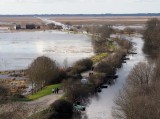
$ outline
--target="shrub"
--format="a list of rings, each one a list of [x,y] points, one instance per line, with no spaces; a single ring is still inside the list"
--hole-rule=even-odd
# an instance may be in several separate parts
[[[128,27],[127,26],[124,30],[124,32],[129,34],[129,35],[134,33],[135,31],[135,29]]]
[[[83,84],[79,81],[75,81],[71,79],[63,81],[63,87],[66,94],[67,99],[72,102],[78,101],[76,100],[78,99],[84,99],[88,97],[89,91],[88,85],[85,85]]]
[[[69,102],[65,100],[59,99],[61,100],[57,100],[52,104],[50,106],[50,110],[52,113],[51,112],[50,117],[61,118],[65,118],[63,117],[68,118],[72,117],[73,111],[73,107],[72,103]]]
[[[118,39],[117,42],[121,47],[127,50],[132,50],[133,46],[132,48],[133,45],[132,42],[131,42],[126,39]]]
[[[97,87],[99,87],[103,82],[104,84],[105,79],[104,81],[105,75],[104,73],[94,73],[94,75],[91,75],[89,78],[89,82],[90,80],[92,90],[96,88]]]
[[[108,74],[112,73],[113,71],[112,65],[111,65],[108,63],[104,61],[100,62],[94,69],[95,71]]]
[[[87,59],[83,59],[78,61],[74,64],[72,68],[72,72],[73,74],[77,74],[87,70],[90,70],[93,64],[92,60],[88,58]]]
[[[8,100],[7,95],[9,92],[9,90],[5,87],[0,85],[0,103],[3,103],[7,101]]]

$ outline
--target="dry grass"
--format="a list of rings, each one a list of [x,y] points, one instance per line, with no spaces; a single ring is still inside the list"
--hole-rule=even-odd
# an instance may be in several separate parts
[[[4,22],[7,23],[5,22],[13,23],[22,24],[31,23],[35,23],[35,24],[39,23],[39,24],[43,23],[41,20],[35,17],[28,17],[22,16],[24,17],[0,17],[0,22]]]
[[[113,16],[113,17],[106,16],[102,17],[88,17],[84,16],[80,17],[75,17],[71,16],[73,17],[50,17],[50,19],[60,22],[64,23],[69,22],[72,24],[143,24],[149,19],[154,18],[152,17],[144,17],[138,16],[140,17],[129,17],[125,16],[117,17]],[[159,16],[158,18],[160,18]]]
[[[148,19],[155,18],[155,17],[144,17],[140,16],[136,17],[136,16],[131,17],[127,16],[104,16],[100,17],[96,16],[98,17],[86,16],[60,16],[56,17],[48,17],[49,19],[64,23],[69,22],[72,24],[128,24],[126,25],[131,24],[144,24]],[[42,23],[44,22],[39,19],[35,17],[21,16],[17,16],[19,17],[0,17],[0,22],[5,22],[21,24],[31,23],[40,24],[44,24]],[[160,19],[160,17],[156,17],[158,18]]]

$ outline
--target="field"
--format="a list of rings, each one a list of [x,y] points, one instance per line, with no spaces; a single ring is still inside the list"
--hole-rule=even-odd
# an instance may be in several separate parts
[[[135,24],[144,24],[148,19],[155,18],[153,17],[148,17],[150,16],[146,17],[139,16],[135,17],[137,16],[132,17],[128,16],[129,17],[125,16],[119,16],[121,17],[114,16],[110,17],[112,16],[97,17],[93,17],[81,16],[79,17],[50,17],[50,19],[63,23],[70,22],[72,24],[113,24],[111,25],[116,24],[124,24],[128,25]],[[160,17],[158,17],[159,18],[160,20]]]
[[[24,16],[16,17],[8,17],[10,16],[5,17],[1,16],[0,19],[0,23],[2,24],[3,23],[7,23],[5,24],[10,23],[15,23],[20,24],[33,23],[40,23],[41,25],[42,21],[41,20],[35,17],[28,17]]]
[[[57,16],[53,17],[51,15],[48,19],[63,23],[69,22],[74,25],[85,24],[116,24],[123,24],[127,25],[138,24],[143,24],[149,19],[154,18],[154,16],[137,16]],[[5,16],[0,16],[0,26],[5,25],[6,25],[15,23],[24,25],[22,24],[32,23],[39,24],[43,24],[44,22],[36,17],[28,16],[20,16],[14,17]],[[160,16],[156,18],[159,18],[160,20]]]

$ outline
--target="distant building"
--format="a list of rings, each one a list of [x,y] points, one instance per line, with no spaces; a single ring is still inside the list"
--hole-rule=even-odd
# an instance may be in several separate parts
[[[35,29],[36,27],[36,25],[34,24],[26,24],[26,29]]]
[[[15,30],[17,30],[21,29],[21,25],[17,25],[17,23],[14,27]]]

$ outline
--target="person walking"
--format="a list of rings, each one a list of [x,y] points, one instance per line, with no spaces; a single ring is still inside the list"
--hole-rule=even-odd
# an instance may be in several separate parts
[[[57,88],[57,95],[59,91],[59,88]]]
[[[55,89],[53,87],[52,89],[52,93],[55,93]]]

